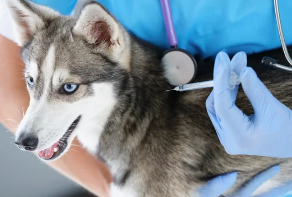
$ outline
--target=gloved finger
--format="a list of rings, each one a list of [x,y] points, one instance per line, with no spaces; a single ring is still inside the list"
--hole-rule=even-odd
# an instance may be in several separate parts
[[[247,56],[245,52],[239,52],[237,53],[233,56],[233,57],[231,61],[231,70],[235,72],[239,77],[243,69],[247,67]]]
[[[230,80],[231,64],[228,57],[226,53],[220,52],[217,56],[215,61],[214,76],[214,104],[217,117],[219,123],[224,130],[230,131],[234,131],[238,130],[239,125],[244,130],[250,125],[249,121],[250,121],[248,117],[235,105],[235,98],[230,89],[230,85],[229,84]],[[225,135],[230,135],[235,135],[235,133],[229,133]],[[224,128],[225,125],[228,129]]]
[[[268,109],[269,110],[273,110],[276,103],[276,99],[257,76],[254,70],[253,69],[248,67],[244,69],[241,73],[241,81],[243,89],[245,93],[249,99],[256,113],[261,113],[266,114]]]
[[[241,71],[245,68],[246,68],[247,64],[247,57],[245,52],[237,52],[233,57],[231,61],[231,71],[235,72],[236,74],[236,75],[240,76]],[[235,101],[238,93],[238,89],[239,85],[235,85],[235,87],[232,91],[231,89],[231,96],[233,101]],[[231,84],[230,86],[232,86]]]
[[[230,78],[231,68],[231,64],[230,60],[228,56],[225,52],[222,52],[218,53],[215,60],[214,73],[213,75],[214,79],[214,93],[215,99],[216,101],[216,97],[222,94],[227,95],[229,98],[230,96]],[[228,99],[232,100],[231,98]]]
[[[206,102],[207,112],[215,129],[220,142],[224,147],[227,153],[232,154],[238,154],[237,146],[235,142],[232,140],[230,140],[230,138],[229,134],[223,131],[222,130],[217,118],[216,113],[214,106],[214,92],[212,91],[208,98]]]
[[[220,52],[216,57],[215,61],[214,74],[214,89],[213,87],[215,103],[214,104],[216,112],[221,109],[222,103],[224,106],[228,105],[229,107],[230,103],[233,103],[233,99],[231,95],[230,84],[229,86],[230,81],[231,63],[229,58],[227,54],[223,52]]]
[[[235,182],[237,178],[237,174],[236,172],[232,172],[232,173],[227,174],[216,177],[208,182],[204,187],[200,189],[199,194],[198,196],[207,197],[217,197],[221,195],[230,188],[232,187],[232,186]]]
[[[206,104],[207,112],[212,123],[215,128],[217,135],[222,145],[223,144],[224,146],[223,136],[221,136],[221,129],[217,119],[215,110],[214,105],[214,92],[212,91],[208,98],[207,97]]]
[[[213,114],[216,114],[214,106],[214,91],[212,91],[208,97],[206,101],[206,106],[207,110]]]
[[[280,172],[280,167],[278,166],[274,166],[255,176],[251,181],[238,191],[236,195],[233,196],[236,197],[243,197],[250,196],[264,183],[273,177]]]
[[[260,195],[255,196],[257,197],[279,197],[284,196],[290,192],[291,190],[292,192],[292,181],[291,181],[287,183],[285,183],[285,185],[275,188],[271,190]]]

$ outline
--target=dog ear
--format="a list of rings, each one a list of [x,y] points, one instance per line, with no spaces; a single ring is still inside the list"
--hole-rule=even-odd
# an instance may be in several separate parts
[[[74,28],[72,32],[76,35],[83,36],[89,44],[93,45],[96,50],[107,50],[111,52],[114,57],[118,57],[123,51],[125,47],[125,41],[124,32],[122,28],[114,17],[102,6],[96,2],[91,2],[86,4],[82,10]]]
[[[5,3],[13,22],[14,30],[17,42],[20,47],[24,46],[33,36],[37,32],[43,29],[45,29],[50,22],[51,21],[60,15],[60,14],[49,8],[42,6],[36,4],[25,0],[4,0],[4,4]]]

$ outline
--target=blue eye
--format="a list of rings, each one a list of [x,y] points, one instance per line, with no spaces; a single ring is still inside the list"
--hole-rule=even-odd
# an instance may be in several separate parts
[[[61,93],[66,94],[72,94],[76,92],[78,90],[79,86],[80,85],[74,84],[66,84],[64,85],[63,85],[60,91]]]
[[[26,81],[29,87],[32,88],[34,84],[34,81],[32,77],[26,77]]]

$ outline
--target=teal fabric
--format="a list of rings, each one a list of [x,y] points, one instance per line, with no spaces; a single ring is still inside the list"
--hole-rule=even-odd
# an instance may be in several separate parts
[[[70,15],[76,4],[78,0],[29,0],[40,5],[42,5],[50,7],[64,15]]]
[[[208,0],[170,0],[171,7],[175,29],[177,33],[178,41],[180,47],[189,51],[193,54],[201,56],[202,58],[213,57],[222,50],[230,54],[234,54],[239,51],[244,51],[248,54],[276,48],[281,46],[277,30],[273,4],[273,0]],[[149,41],[165,49],[169,48],[168,47],[167,39],[159,0],[136,1],[138,0],[97,0],[112,12],[125,27],[139,37]],[[280,0],[279,5],[284,34],[287,44],[292,44],[292,28],[291,24],[292,20],[292,0]]]
[[[171,9],[173,14],[174,24],[180,47],[189,51],[194,55],[198,55],[203,58],[214,57],[218,52],[222,50],[232,55],[239,51],[244,51],[248,54],[281,47],[277,30],[273,4],[272,0],[209,0],[170,0]],[[168,49],[167,39],[160,4],[158,0],[98,0],[102,4],[130,31],[137,36],[163,48]],[[292,0],[280,0],[279,6],[285,38],[288,45],[292,45],[292,28],[291,24],[292,20]],[[77,0],[32,0],[37,3],[50,6],[55,9],[59,10],[62,14],[70,14]]]

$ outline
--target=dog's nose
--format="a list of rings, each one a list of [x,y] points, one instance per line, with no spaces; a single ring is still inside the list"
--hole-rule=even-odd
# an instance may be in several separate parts
[[[35,150],[38,144],[38,138],[34,137],[35,136],[30,136],[24,137],[20,136],[19,138],[15,140],[15,144],[17,145],[19,149],[30,151],[31,151]]]

